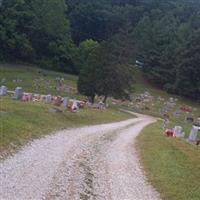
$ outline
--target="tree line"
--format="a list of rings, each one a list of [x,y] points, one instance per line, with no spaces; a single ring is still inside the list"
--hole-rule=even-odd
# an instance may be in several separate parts
[[[174,93],[196,99],[200,99],[200,2],[195,0],[167,0],[163,1],[157,0],[59,0],[4,0],[0,2],[0,62],[22,62],[33,63],[45,68],[76,74],[79,74],[79,78],[78,87],[80,92],[88,96],[92,99],[96,94],[105,96],[105,101],[108,96],[122,97],[128,98],[129,91],[132,89],[133,79],[132,67],[137,59],[146,77],[154,84],[169,92]]]

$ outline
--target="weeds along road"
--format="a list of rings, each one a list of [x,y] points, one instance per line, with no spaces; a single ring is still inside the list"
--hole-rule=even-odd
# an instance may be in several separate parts
[[[146,181],[138,159],[134,144],[134,140],[141,130],[147,125],[154,122],[154,119],[140,116],[141,117],[121,122],[109,124],[92,126],[61,131],[57,133],[35,141],[25,147],[13,156],[5,160],[0,162],[0,200],[23,200],[32,199],[36,200],[45,199],[85,200],[89,199],[100,200],[154,200],[159,199],[159,195]]]

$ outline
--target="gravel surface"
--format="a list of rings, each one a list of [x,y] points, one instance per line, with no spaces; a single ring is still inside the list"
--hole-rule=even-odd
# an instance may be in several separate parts
[[[0,162],[0,200],[47,200],[51,199],[68,200],[143,200],[155,200],[160,199],[159,194],[146,182],[134,145],[134,140],[141,130],[147,125],[155,121],[154,119],[139,115],[139,118],[129,120],[117,123],[99,125],[61,131],[54,134],[35,141],[26,146],[19,152],[13,156],[5,160]]]

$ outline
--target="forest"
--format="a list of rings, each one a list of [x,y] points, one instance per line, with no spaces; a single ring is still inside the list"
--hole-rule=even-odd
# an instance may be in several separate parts
[[[199,100],[200,98],[200,1],[198,0],[82,0],[0,0],[0,62],[21,63],[28,63],[37,65],[41,67],[79,75],[79,80],[78,87],[80,92],[92,98],[97,94],[105,96],[105,100],[108,96],[121,97],[127,97],[132,85],[134,82],[134,76],[132,75],[133,67],[137,61],[139,67],[148,81],[160,88],[168,92]]]

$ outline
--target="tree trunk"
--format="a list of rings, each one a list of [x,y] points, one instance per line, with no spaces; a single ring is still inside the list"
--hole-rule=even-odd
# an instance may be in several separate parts
[[[105,105],[108,97],[106,94],[103,101],[103,102]]]
[[[94,104],[95,96],[96,95],[92,95],[91,97],[90,95],[90,101],[93,105]]]

